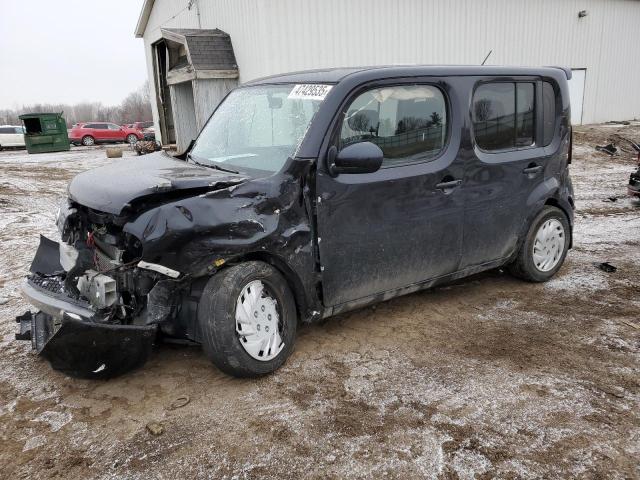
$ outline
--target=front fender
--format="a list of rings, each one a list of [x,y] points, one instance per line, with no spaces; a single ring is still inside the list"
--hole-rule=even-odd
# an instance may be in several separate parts
[[[226,260],[258,251],[275,252],[289,263],[298,264],[312,262],[312,238],[309,220],[302,198],[302,188],[292,175],[278,174],[266,179],[250,181],[240,185],[168,203],[146,211],[131,222],[124,225],[124,231],[138,238],[142,246],[142,259],[148,262],[157,263],[186,274],[200,276],[211,272],[216,262],[221,259]],[[310,257],[302,262],[300,257],[306,256]]]

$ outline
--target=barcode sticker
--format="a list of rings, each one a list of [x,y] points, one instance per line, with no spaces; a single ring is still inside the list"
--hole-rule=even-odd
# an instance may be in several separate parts
[[[332,85],[316,84],[296,84],[288,96],[289,99],[323,100],[332,88]]]

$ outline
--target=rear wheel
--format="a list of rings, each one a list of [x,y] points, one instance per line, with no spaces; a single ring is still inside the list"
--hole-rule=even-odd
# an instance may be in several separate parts
[[[252,377],[271,373],[281,366],[292,352],[296,334],[297,318],[294,300],[286,281],[278,271],[266,263],[254,261],[245,263],[226,269],[211,277],[204,289],[198,309],[198,318],[203,334],[203,349],[210,360],[225,373],[239,377]]]
[[[137,136],[134,134],[129,134],[126,138],[126,142],[130,144],[133,144],[137,142],[138,140]]]
[[[570,228],[567,218],[561,210],[552,206],[546,206],[536,217],[532,223],[515,260],[509,267],[509,271],[515,276],[531,282],[543,282],[549,280],[561,267],[568,251],[570,239]]]
[[[82,144],[85,146],[92,146],[95,144],[95,140],[92,136],[88,135],[87,135],[82,138]]]

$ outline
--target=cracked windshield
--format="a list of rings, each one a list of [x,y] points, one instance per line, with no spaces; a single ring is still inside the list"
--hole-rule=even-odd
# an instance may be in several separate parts
[[[319,106],[332,87],[328,85],[295,85],[271,85],[241,88],[232,92],[215,112],[201,133],[191,153],[191,158],[201,164],[228,168],[247,169],[271,172],[279,171],[288,158],[294,154]]]

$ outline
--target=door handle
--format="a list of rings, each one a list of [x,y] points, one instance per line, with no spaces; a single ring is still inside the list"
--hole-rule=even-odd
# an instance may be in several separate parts
[[[533,166],[525,168],[523,171],[523,173],[529,175],[533,174],[537,174],[541,172],[543,170],[543,166],[537,165],[538,166]]]
[[[435,188],[441,190],[447,190],[455,188],[461,185],[462,184],[462,180],[458,179],[458,180],[447,181],[436,184]]]

